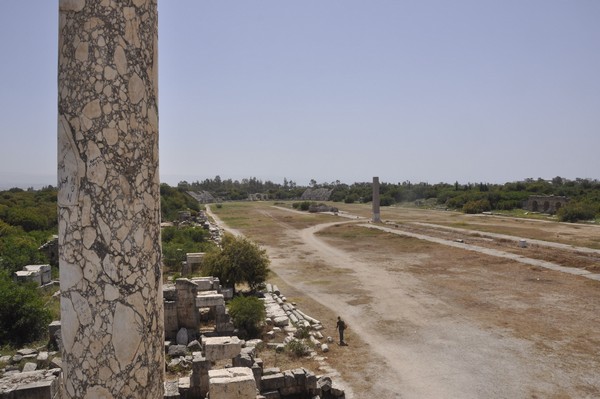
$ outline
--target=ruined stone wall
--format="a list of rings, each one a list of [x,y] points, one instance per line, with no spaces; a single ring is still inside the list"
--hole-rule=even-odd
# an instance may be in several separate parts
[[[526,202],[524,207],[528,210],[534,212],[539,212],[551,214],[555,214],[560,208],[568,203],[570,199],[564,196],[530,196]]]
[[[59,250],[64,383],[66,398],[162,398],[164,373],[163,326],[163,307],[161,283],[160,211],[158,155],[157,5],[155,0],[59,0],[58,122]]]

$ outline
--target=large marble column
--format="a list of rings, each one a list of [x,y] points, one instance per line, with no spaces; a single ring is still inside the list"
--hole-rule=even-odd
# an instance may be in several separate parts
[[[373,177],[372,190],[372,221],[375,223],[381,223],[380,208],[380,204],[379,181],[379,177]]]
[[[64,385],[66,398],[162,398],[164,377],[163,320],[161,277],[160,210],[158,157],[157,0],[59,0],[58,130],[59,244]]]

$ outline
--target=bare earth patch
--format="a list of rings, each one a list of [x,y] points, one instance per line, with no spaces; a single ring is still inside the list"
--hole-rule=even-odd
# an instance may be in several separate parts
[[[600,282],[499,258],[343,223],[346,219],[324,216],[306,217],[270,207],[266,203],[243,207],[244,214],[250,219],[258,215],[269,224],[239,230],[268,247],[275,273],[274,282],[304,311],[325,323],[325,335],[335,336],[335,317],[340,314],[348,323],[348,347],[333,347],[327,361],[340,371],[351,395],[360,398],[569,398],[600,397],[600,375],[599,332]],[[381,215],[398,223],[417,221],[450,225],[509,234],[513,225],[524,227],[518,230],[518,237],[552,240],[573,245],[590,246],[599,230],[593,226],[573,226],[553,223],[496,218],[471,217],[448,212],[405,211],[398,209]],[[368,217],[368,207],[353,205],[346,210]],[[568,260],[570,253],[561,251],[559,258]]]

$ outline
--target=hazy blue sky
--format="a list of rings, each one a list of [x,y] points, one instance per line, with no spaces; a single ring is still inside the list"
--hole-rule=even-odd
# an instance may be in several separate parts
[[[531,177],[600,178],[600,1],[596,0],[460,0],[418,1],[348,0],[248,1],[159,0],[160,142],[161,178],[171,184],[216,176],[237,179],[252,176],[281,183],[284,177],[305,185],[311,178],[319,181],[368,181],[377,174],[382,181],[506,182]],[[57,0],[0,0],[0,185],[56,184],[56,126]]]

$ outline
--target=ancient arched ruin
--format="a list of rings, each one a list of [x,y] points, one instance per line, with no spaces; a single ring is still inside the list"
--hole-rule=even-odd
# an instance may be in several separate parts
[[[555,214],[561,207],[565,205],[569,202],[569,198],[564,196],[541,196],[537,195],[535,196],[530,196],[528,200],[525,203],[524,208],[532,212],[537,212],[551,214]]]

